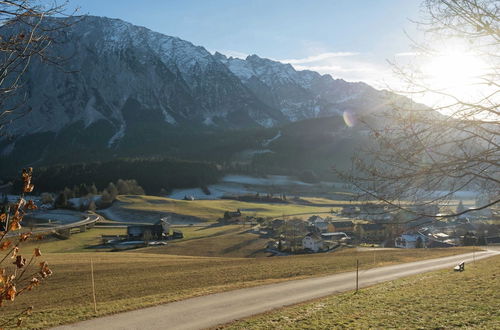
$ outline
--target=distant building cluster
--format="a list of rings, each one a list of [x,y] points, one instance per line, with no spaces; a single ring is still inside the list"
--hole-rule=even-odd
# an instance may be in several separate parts
[[[485,219],[500,219],[500,216],[491,210],[453,217],[445,215],[440,207],[434,204],[423,206],[406,206],[407,211],[390,209],[386,205],[371,203],[361,203],[356,205],[352,204],[344,206],[340,211],[324,217],[320,215],[310,216],[307,220],[301,219],[273,219],[267,223],[267,227],[273,235],[273,240],[269,244],[270,249],[295,253],[329,251],[343,246],[355,244],[364,244],[388,247],[405,248],[424,248],[449,247],[463,245],[479,245],[492,244],[500,242],[499,225],[490,225]],[[464,208],[461,202],[457,208]]]

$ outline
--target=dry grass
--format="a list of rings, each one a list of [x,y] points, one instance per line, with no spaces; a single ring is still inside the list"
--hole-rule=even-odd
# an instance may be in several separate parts
[[[179,255],[217,257],[264,257],[269,256],[272,254],[265,251],[269,238],[262,238],[259,234],[253,233],[251,229],[245,228],[239,225],[227,225],[229,226],[202,227],[189,231],[187,231],[187,236],[184,240],[168,242],[167,246],[156,247],[140,249],[140,252]]]
[[[118,211],[143,212],[148,213],[155,212],[159,214],[164,213],[170,213],[181,214],[188,217],[193,217],[207,221],[214,221],[222,217],[225,211],[235,211],[239,208],[244,216],[274,217],[278,217],[284,214],[306,214],[310,215],[320,212],[330,212],[333,208],[325,206],[307,206],[294,204],[276,203],[252,203],[233,200],[204,200],[186,201],[154,196],[147,196],[127,195],[125,196],[119,196],[113,207],[114,212]]]
[[[90,257],[94,262],[98,309],[98,314],[102,315],[164,303],[189,297],[249,286],[334,273],[352,270],[355,266],[355,260],[359,259],[363,267],[369,267],[462,253],[471,250],[463,248],[451,249],[419,250],[399,250],[377,251],[375,265],[372,251],[360,252],[349,250],[337,253],[267,258],[219,258],[176,256],[144,253],[64,253],[44,254],[44,259],[48,261],[55,274],[39,288],[15,300],[15,305],[8,304],[2,308],[3,317],[7,317],[24,306],[35,305],[35,311],[25,325],[29,328],[47,327],[94,317],[90,276]]]
[[[30,249],[38,246],[44,253],[68,253],[87,252],[98,251],[91,248],[102,243],[101,235],[121,235],[126,234],[126,228],[107,228],[97,227],[84,232],[71,235],[69,239],[61,239],[48,235],[43,240],[37,241],[30,241],[23,243],[22,247],[26,249]]]
[[[346,293],[283,309],[231,324],[223,328],[232,329],[394,329],[448,329],[463,328],[486,329],[500,329],[500,255],[477,263],[475,267],[469,265],[464,273],[456,273],[448,269],[409,277],[361,290],[358,294]]]

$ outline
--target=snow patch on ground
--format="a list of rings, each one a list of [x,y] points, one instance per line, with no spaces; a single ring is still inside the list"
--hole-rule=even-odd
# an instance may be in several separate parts
[[[212,119],[212,117],[208,117],[204,119],[203,124],[207,126],[211,126],[215,125],[215,124]]]
[[[163,114],[164,118],[166,122],[173,125],[177,124],[176,120],[171,116],[165,108],[161,105],[161,110]]]
[[[314,117],[318,117],[320,113],[321,109],[320,106],[316,105],[315,105],[313,109],[314,115]]]
[[[255,185],[264,185],[268,186],[275,185],[273,186],[282,185],[311,185],[311,184],[296,180],[292,180],[290,177],[286,176],[275,175],[271,175],[264,177],[254,177],[242,175],[227,175],[221,180],[224,182],[228,182],[244,184]]]
[[[86,205],[90,202],[89,198],[83,197],[80,197],[76,198],[72,198],[67,201],[75,208],[79,208],[83,205],[82,204]],[[91,197],[95,203],[98,203],[101,198],[101,195],[95,195]]]
[[[276,121],[271,118],[266,118],[264,119],[257,119],[256,122],[262,126],[267,128],[275,126],[277,123]]]
[[[262,146],[265,147],[270,146],[268,145],[282,136],[282,134],[280,130],[277,134],[277,135],[270,139],[266,140],[262,143]]]
[[[55,210],[37,211],[32,213],[31,216],[38,219],[53,220],[51,221],[64,224],[68,224],[70,223],[79,221],[83,219],[85,215],[80,212],[68,210],[61,210],[57,209]]]
[[[120,126],[119,130],[112,136],[108,142],[108,148],[111,148],[116,141],[124,137],[125,133],[126,125],[125,123],[122,123]]]
[[[168,197],[175,199],[182,199],[186,196],[191,196],[197,199],[219,199],[224,196],[231,196],[261,193],[267,193],[268,191],[267,187],[272,186],[284,186],[293,185],[310,186],[310,184],[301,181],[293,180],[287,176],[281,176],[275,175],[264,177],[256,177],[241,175],[226,175],[220,183],[208,186],[211,193],[210,195],[206,195],[200,188],[180,189],[175,189]]]
[[[191,196],[198,201],[199,199],[210,200],[219,199],[224,196],[228,196],[246,194],[256,194],[257,192],[251,189],[247,189],[239,185],[218,184],[207,186],[211,193],[210,195],[206,195],[200,188],[182,189],[176,189],[167,197],[174,199],[182,199],[186,196]]]
[[[13,203],[17,202],[19,200],[20,196],[18,195],[14,195],[8,194],[7,197],[8,202]],[[33,202],[38,202],[40,198],[40,196],[32,195],[29,195],[24,197],[24,198],[26,201],[31,200],[35,201]],[[3,196],[2,197],[3,199]]]
[[[174,214],[166,212],[148,211],[132,210],[119,208],[119,207],[114,205],[106,209],[99,210],[98,213],[102,215],[106,218],[110,220],[122,222],[135,223],[149,223],[153,224],[158,222],[162,218],[169,216],[170,218],[169,223],[177,225],[185,225],[202,222],[199,218],[194,217],[190,216],[186,216],[181,214]]]
[[[93,123],[101,119],[105,119],[105,117],[98,111],[94,108],[95,103],[96,99],[93,95],[88,101],[85,107],[84,112],[84,127],[86,128],[92,124]]]

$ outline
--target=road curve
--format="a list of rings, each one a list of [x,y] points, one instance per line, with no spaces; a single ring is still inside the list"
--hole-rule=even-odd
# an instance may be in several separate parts
[[[142,309],[98,318],[58,327],[53,329],[202,329],[215,326],[274,309],[337,293],[355,289],[355,272],[348,272],[323,277],[295,280],[214,294],[192,298],[180,301]],[[451,269],[461,261],[465,261],[467,270],[474,257],[477,260],[500,254],[498,251],[489,250],[478,252],[459,255],[363,270],[359,271],[359,286],[363,287],[412,275],[445,268]]]
[[[87,215],[84,219],[68,224],[62,225],[58,225],[51,227],[38,228],[30,231],[33,234],[42,234],[51,233],[55,232],[59,230],[77,228],[86,225],[90,225],[94,224],[100,220],[101,216],[97,214],[93,213]],[[9,231],[5,236],[6,238],[11,237],[19,236],[21,232],[15,231]]]

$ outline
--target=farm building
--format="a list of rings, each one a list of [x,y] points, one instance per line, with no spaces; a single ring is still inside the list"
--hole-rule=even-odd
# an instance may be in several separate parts
[[[344,232],[329,232],[327,233],[323,233],[321,234],[321,238],[326,241],[338,241],[342,240],[345,241],[351,238]]]
[[[303,238],[302,243],[303,249],[308,249],[317,252],[323,248],[323,239],[318,234],[314,233],[309,233]]]
[[[128,240],[140,240],[161,239],[165,236],[163,235],[164,231],[161,224],[154,224],[152,225],[131,225],[127,227],[127,234]]]
[[[355,230],[357,235],[359,239],[369,241],[381,241],[385,239],[387,235],[386,227],[382,224],[377,223],[375,224],[359,224],[355,226]]]
[[[165,239],[169,236],[170,226],[169,219],[170,218],[166,217],[154,224],[138,225],[129,225],[127,228],[127,236],[128,240],[152,240]]]
[[[333,230],[335,232],[348,232],[352,233],[354,230],[354,223],[351,221],[341,221],[339,222],[332,222]]]
[[[313,215],[315,216],[311,216],[308,220],[309,223],[317,228],[321,231],[323,232],[328,230],[328,222],[324,219],[319,216]]]
[[[395,247],[400,248],[418,248],[425,247],[428,240],[429,239],[425,236],[418,233],[416,234],[404,234],[399,237],[396,238],[395,243]]]

